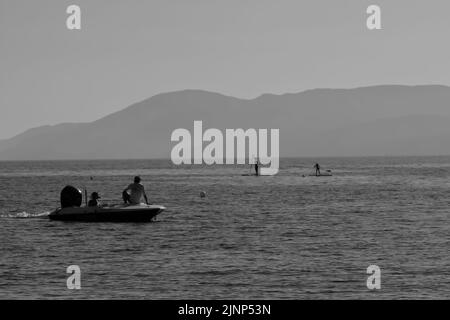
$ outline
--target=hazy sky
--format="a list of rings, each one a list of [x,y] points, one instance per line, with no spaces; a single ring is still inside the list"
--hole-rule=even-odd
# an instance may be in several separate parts
[[[318,87],[351,87],[378,84],[450,84],[450,0],[327,0],[147,0],[38,0],[0,0],[0,139],[9,137],[31,127],[62,122],[74,122],[94,120],[158,93],[189,88],[209,90],[244,98],[253,98],[263,93],[295,92]],[[372,3],[382,7],[382,31],[369,31],[366,27],[366,7]],[[78,4],[82,10],[82,31],[69,31],[66,27],[66,7],[72,4]]]

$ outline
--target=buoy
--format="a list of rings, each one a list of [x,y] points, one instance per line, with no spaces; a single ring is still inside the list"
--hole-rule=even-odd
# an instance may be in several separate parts
[[[200,197],[203,198],[207,197],[206,196],[206,192],[202,191],[200,193]]]

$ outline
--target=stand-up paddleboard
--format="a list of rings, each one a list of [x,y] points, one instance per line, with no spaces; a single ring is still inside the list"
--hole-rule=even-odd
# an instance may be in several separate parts
[[[322,174],[317,175],[315,174],[311,174],[308,176],[321,177],[328,177],[333,175],[328,173],[324,173]]]

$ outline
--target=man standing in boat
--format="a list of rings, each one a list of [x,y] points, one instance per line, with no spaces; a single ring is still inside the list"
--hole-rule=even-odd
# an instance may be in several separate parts
[[[146,195],[144,187],[140,182],[141,182],[141,178],[137,175],[134,179],[134,183],[130,184],[126,189],[125,188],[122,194],[123,199],[126,204],[137,205],[141,203],[141,199],[143,198],[145,199],[145,203],[148,204],[148,199]]]

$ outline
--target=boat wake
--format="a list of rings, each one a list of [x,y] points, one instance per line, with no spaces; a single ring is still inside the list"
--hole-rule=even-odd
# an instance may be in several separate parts
[[[0,213],[0,217],[3,218],[15,218],[20,219],[39,218],[47,218],[50,213],[48,210],[47,212],[37,213],[22,212],[6,213]]]

